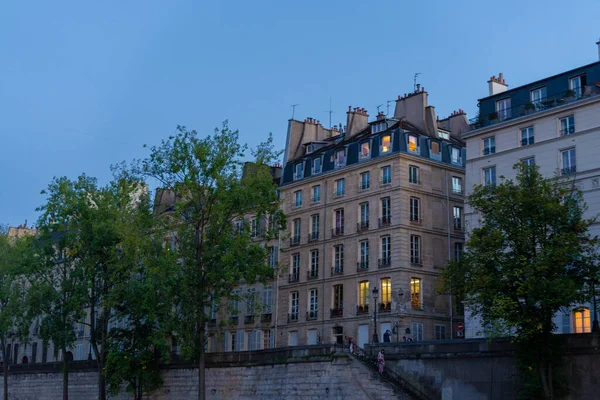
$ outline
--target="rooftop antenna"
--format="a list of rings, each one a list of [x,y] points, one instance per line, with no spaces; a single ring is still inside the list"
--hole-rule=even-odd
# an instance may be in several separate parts
[[[414,90],[417,91],[417,79],[420,74],[421,76],[421,73],[415,73],[414,76]]]
[[[396,101],[394,100],[388,100],[387,103],[386,108],[387,106],[386,117],[389,115],[389,110],[391,102],[392,103]]]
[[[377,114],[381,113],[380,112],[380,108],[384,105],[382,104],[376,106],[377,110]]]
[[[332,113],[336,113],[332,110],[331,99],[330,97],[329,102],[329,110],[324,112],[329,113],[329,129],[332,129]]]
[[[291,106],[293,110],[291,119],[294,119],[295,110],[296,106],[299,106],[299,104],[295,104],[291,105]]]

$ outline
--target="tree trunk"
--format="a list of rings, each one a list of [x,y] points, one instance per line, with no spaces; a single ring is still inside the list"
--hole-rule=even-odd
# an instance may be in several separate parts
[[[9,361],[7,357],[6,350],[6,345],[3,340],[2,344],[3,366],[3,371],[4,393],[4,400],[8,400],[8,383]]]
[[[68,390],[69,368],[69,363],[66,349],[62,348],[63,364],[63,400],[68,400]]]
[[[204,346],[203,343],[200,347],[200,352],[198,370],[198,388],[199,397],[198,395],[199,400],[205,400],[206,396],[205,383],[205,355]],[[204,330],[202,327],[201,330],[202,335],[204,334]]]

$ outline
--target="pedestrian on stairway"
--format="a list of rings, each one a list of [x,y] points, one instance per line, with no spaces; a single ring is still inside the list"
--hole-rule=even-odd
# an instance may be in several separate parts
[[[385,354],[383,349],[382,348],[378,354],[377,364],[379,373],[382,374],[384,370],[385,362]]]

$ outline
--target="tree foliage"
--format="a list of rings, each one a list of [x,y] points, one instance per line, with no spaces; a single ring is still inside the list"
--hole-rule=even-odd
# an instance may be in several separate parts
[[[157,179],[165,189],[173,193],[176,200],[173,208],[163,214],[162,220],[168,227],[174,240],[180,267],[178,288],[174,301],[177,312],[178,323],[174,333],[180,343],[185,358],[199,361],[199,398],[203,399],[205,395],[204,374],[204,357],[206,312],[213,301],[230,298],[232,290],[242,282],[252,283],[273,277],[274,272],[267,262],[267,252],[263,245],[251,239],[248,226],[236,227],[235,221],[249,215],[270,219],[265,236],[275,236],[284,227],[285,219],[281,213],[276,188],[268,167],[276,158],[271,137],[254,151],[252,163],[246,165],[247,173],[243,174],[247,147],[240,144],[238,132],[231,130],[225,122],[221,129],[216,129],[214,135],[201,138],[198,133],[179,126],[177,134],[150,149],[150,156],[146,159],[136,162],[133,169],[135,173]]]
[[[553,398],[555,385],[557,359],[552,334],[554,330],[553,316],[564,307],[568,307],[585,299],[587,294],[586,282],[589,277],[597,240],[589,235],[588,229],[593,220],[582,218],[586,207],[581,198],[581,194],[565,181],[558,179],[544,179],[535,166],[530,167],[520,163],[514,167],[517,171],[516,180],[506,180],[497,186],[476,186],[468,202],[480,218],[478,226],[473,228],[467,243],[467,250],[458,263],[452,263],[444,272],[444,288],[466,299],[467,306],[486,323],[499,324],[513,334],[522,351],[517,352],[521,361],[522,377],[531,375],[529,371],[535,371],[537,378],[533,383],[529,382],[527,396]]]

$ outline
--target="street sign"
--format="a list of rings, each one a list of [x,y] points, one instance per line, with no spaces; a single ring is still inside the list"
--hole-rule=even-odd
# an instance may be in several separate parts
[[[462,322],[458,322],[457,325],[457,331],[459,332],[463,332],[464,330],[464,323]]]

